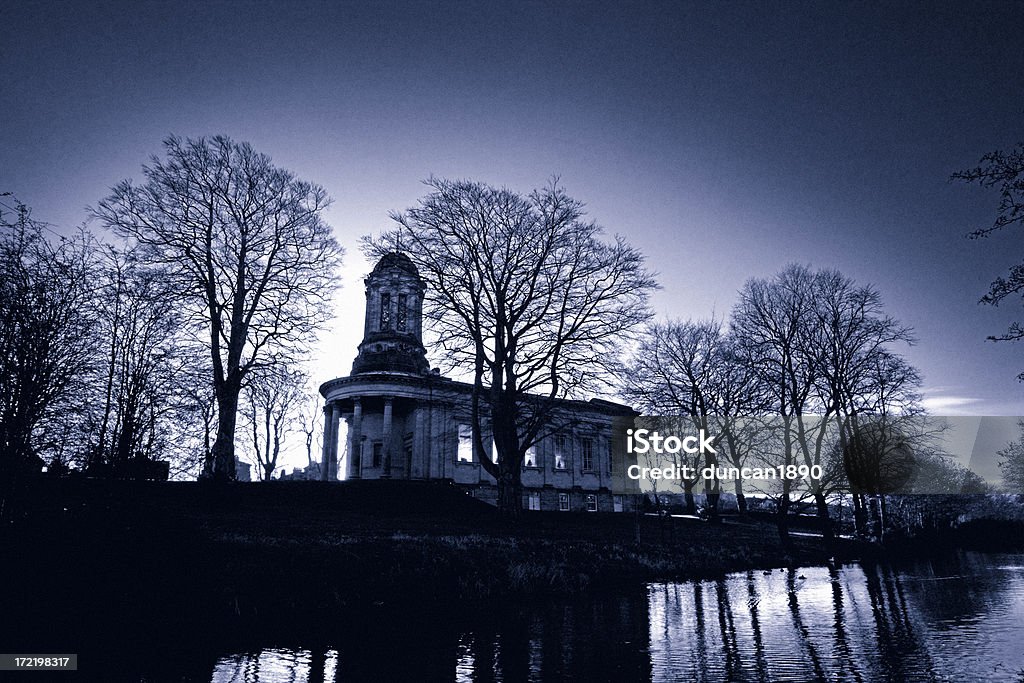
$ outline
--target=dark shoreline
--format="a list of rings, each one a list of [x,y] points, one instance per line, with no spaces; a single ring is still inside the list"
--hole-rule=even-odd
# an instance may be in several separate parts
[[[794,535],[792,552],[785,551],[773,524],[731,518],[715,525],[696,520],[607,513],[528,513],[520,525],[510,525],[492,508],[441,484],[404,482],[235,484],[214,487],[191,483],[116,482],[80,480],[44,480],[24,491],[24,517],[4,531],[0,609],[6,616],[6,637],[29,643],[41,633],[80,635],[98,621],[128,633],[152,626],[156,614],[161,628],[257,629],[330,620],[346,612],[417,604],[428,610],[531,600],[563,599],[596,591],[631,590],[649,582],[717,578],[731,572],[879,560],[908,554],[844,539],[828,550],[819,537]],[[935,542],[904,546],[912,554],[936,550]]]

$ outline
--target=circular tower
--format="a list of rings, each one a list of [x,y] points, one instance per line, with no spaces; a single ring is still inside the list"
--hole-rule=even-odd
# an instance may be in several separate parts
[[[426,287],[415,266],[407,255],[397,252],[389,252],[383,256],[365,280],[366,304],[363,339],[358,348],[358,354],[353,363],[352,374],[395,372],[414,374],[429,374],[429,368],[422,340],[422,303]]]

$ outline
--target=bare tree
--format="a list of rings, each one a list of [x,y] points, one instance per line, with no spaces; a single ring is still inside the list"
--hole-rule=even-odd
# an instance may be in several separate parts
[[[63,437],[73,432],[70,424],[77,420],[79,389],[90,369],[93,323],[90,311],[90,277],[94,244],[85,236],[49,241],[43,233],[45,226],[31,218],[29,208],[13,199],[0,202],[0,488],[0,520],[6,517],[16,484],[27,474],[40,472],[46,458],[63,452]]]
[[[1006,487],[1009,491],[1020,494],[1024,492],[1024,419],[1018,423],[1022,433],[1022,437],[1016,441],[1012,442],[1005,448],[997,453],[1000,458],[999,466],[1002,472]]]
[[[627,399],[648,414],[689,417],[693,428],[715,436],[714,445],[735,467],[742,467],[749,450],[750,424],[743,425],[742,419],[756,414],[765,402],[755,377],[747,364],[740,361],[720,321],[712,319],[704,321],[671,321],[649,325],[623,376],[623,392]],[[715,479],[704,484],[711,518],[717,517],[720,482]],[[696,480],[683,481],[688,513],[694,514],[692,489]],[[742,482],[738,478],[734,482],[738,505],[744,506]],[[713,467],[718,463],[716,455],[706,452],[704,466]]]
[[[883,313],[880,295],[873,288],[860,286],[834,270],[813,270],[792,264],[771,280],[751,280],[745,285],[731,323],[740,348],[772,397],[773,410],[780,418],[782,460],[784,465],[802,464],[835,473],[826,460],[836,449],[832,441],[838,439],[841,452],[857,425],[857,416],[919,411],[917,389],[921,380],[916,371],[890,349],[893,344],[913,342],[910,330]],[[828,497],[839,479],[832,477],[806,481],[827,539],[831,538]],[[779,509],[780,532],[785,537],[790,493],[794,484],[784,480]]]
[[[251,375],[244,389],[245,420],[249,431],[248,445],[252,448],[255,462],[264,481],[270,481],[278,463],[283,443],[288,433],[294,431],[298,417],[297,412],[305,390],[307,378],[303,373],[278,366],[259,370]]]
[[[772,280],[750,279],[740,293],[740,300],[734,309],[731,322],[732,330],[743,356],[757,374],[771,400],[772,412],[779,417],[781,428],[781,464],[787,467],[796,463],[799,436],[807,436],[801,417],[810,411],[818,370],[807,341],[807,327],[813,316],[814,297],[813,276],[807,269],[799,266],[790,266]],[[777,518],[780,536],[784,543],[789,543],[788,518],[793,482],[783,478]]]
[[[1009,152],[995,151],[982,156],[978,166],[953,173],[951,179],[998,190],[1000,199],[995,219],[990,226],[979,228],[967,234],[970,239],[983,239],[1007,227],[1024,225],[1024,142],[1020,142]],[[1007,274],[993,281],[988,292],[981,299],[981,303],[997,306],[1009,297],[1024,293],[1024,262],[1013,266]],[[987,337],[994,341],[1018,341],[1024,338],[1024,325],[1015,321],[1004,334]],[[1017,378],[1024,382],[1024,371]]]
[[[342,252],[320,215],[330,203],[324,188],[301,180],[272,164],[270,158],[224,136],[184,140],[173,136],[164,141],[166,159],[154,157],[143,168],[145,184],[121,183],[91,212],[107,226],[130,241],[147,263],[164,269],[182,294],[183,312],[203,333],[211,360],[212,382],[217,404],[217,434],[203,474],[220,479],[234,479],[234,441],[240,391],[250,371],[295,356],[326,317]]]
[[[482,424],[489,418],[498,460],[480,456],[481,465],[498,483],[500,509],[514,516],[521,510],[521,466],[526,450],[550,432],[559,399],[582,394],[606,383],[617,361],[620,344],[648,317],[647,295],[656,286],[639,253],[618,236],[611,243],[600,240],[601,228],[586,220],[582,204],[567,195],[556,183],[525,196],[476,182],[429,179],[430,192],[416,207],[391,215],[398,227],[366,245],[369,254],[379,256],[396,249],[408,253],[426,282],[425,317],[449,368],[473,378],[471,413],[474,449],[479,455],[490,452],[482,438]]]
[[[132,254],[108,246],[101,251],[96,270],[94,293],[97,344],[91,408],[88,415],[89,446],[85,464],[86,471],[94,475],[126,476],[158,471],[151,463],[177,450],[185,411],[186,357],[182,351],[181,320],[174,314],[175,298],[161,272],[141,266]]]
[[[320,425],[323,418],[320,397],[315,394],[310,399],[303,402],[298,418],[299,430],[303,435],[305,452],[307,456],[307,473],[314,474],[319,480],[320,468],[325,465],[314,459],[314,451],[319,453],[323,431]]]
[[[817,400],[826,415],[834,415],[838,425],[823,424],[814,447],[803,449],[806,464],[823,465],[822,458],[829,452],[826,437],[831,432],[838,440],[840,450],[844,450],[858,429],[858,417],[863,415],[888,416],[899,413],[905,417],[921,413],[917,389],[921,382],[918,372],[891,350],[894,344],[912,344],[914,340],[911,330],[884,313],[880,294],[872,286],[858,286],[849,278],[832,269],[815,272],[814,284],[815,294],[814,318],[810,323],[808,345],[815,350],[819,386]],[[818,514],[828,535],[830,530],[827,496],[839,490],[836,480],[816,480],[811,487]],[[863,513],[861,495],[855,494],[855,512]]]

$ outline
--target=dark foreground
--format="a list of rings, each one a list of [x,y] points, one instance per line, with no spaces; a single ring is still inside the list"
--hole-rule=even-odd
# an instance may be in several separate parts
[[[133,642],[166,642],[168,648],[184,647],[180,634],[189,633],[188,649],[208,638],[231,652],[231,642],[280,642],[280,635],[315,643],[328,625],[337,638],[389,638],[409,623],[449,625],[467,614],[491,613],[503,624],[511,617],[501,615],[518,604],[562,603],[577,597],[632,595],[645,590],[645,584],[723,577],[725,573],[766,568],[822,566],[872,556],[874,549],[847,541],[827,550],[819,537],[797,535],[790,550],[783,548],[771,524],[730,520],[716,526],[694,520],[619,514],[530,513],[519,525],[510,526],[493,509],[442,485],[393,482],[334,484],[291,482],[209,488],[191,483],[45,481],[29,492],[22,517],[4,531],[0,592],[0,640],[3,652],[94,652],[93,670],[132,661]]]
[[[444,485],[412,482],[279,482],[208,487],[195,483],[121,482],[58,480],[44,481],[30,491],[22,518],[5,532],[7,585],[23,586],[19,595],[32,594],[33,613],[49,602],[72,620],[75,605],[89,610],[116,597],[124,610],[157,608],[189,615],[201,612],[215,619],[308,613],[358,602],[379,602],[387,596],[476,600],[508,595],[537,596],[583,592],[601,586],[713,576],[748,568],[822,564],[837,552],[847,560],[864,550],[847,542],[829,552],[816,537],[795,536],[791,553],[783,549],[773,525],[732,520],[716,526],[691,519],[666,519],[632,514],[526,513],[520,524],[508,524],[493,508]]]

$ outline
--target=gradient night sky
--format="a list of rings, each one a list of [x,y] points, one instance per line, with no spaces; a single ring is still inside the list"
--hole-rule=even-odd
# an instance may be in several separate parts
[[[1014,378],[1024,367],[1024,347],[984,341],[1022,313],[1016,303],[997,309],[976,304],[992,279],[1021,258],[1020,237],[1012,232],[974,243],[964,233],[992,221],[998,197],[990,192],[946,181],[950,173],[1024,137],[1024,52],[1020,40],[1024,6],[1016,4],[709,3],[705,4],[445,3],[71,3],[2,2],[0,64],[4,73],[0,114],[0,191],[12,191],[59,231],[72,229],[119,179],[141,177],[140,167],[170,132],[187,137],[221,133],[246,141],[301,177],[322,184],[336,200],[327,217],[347,251],[336,324],[323,338],[317,382],[348,373],[361,333],[365,264],[356,247],[358,237],[387,226],[387,210],[407,208],[425,191],[420,181],[430,175],[477,179],[526,192],[557,173],[570,194],[586,203],[592,218],[646,252],[664,287],[654,300],[659,314],[684,318],[727,314],[747,277],[771,275],[791,261],[832,268],[881,289],[888,311],[915,329],[920,342],[905,354],[924,374],[928,405],[938,414],[1024,415],[1024,388]]]

